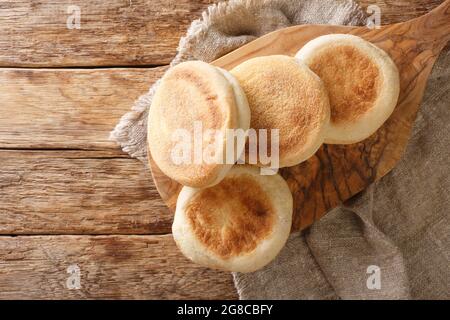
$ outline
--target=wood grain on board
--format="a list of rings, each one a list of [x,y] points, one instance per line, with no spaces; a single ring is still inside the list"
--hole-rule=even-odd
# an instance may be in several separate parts
[[[79,0],[75,2],[67,0],[49,0],[23,1],[7,0],[0,2],[0,66],[54,67],[71,66],[157,65],[168,64],[175,55],[179,39],[184,34],[192,20],[199,18],[202,11],[215,0],[112,0],[108,1],[96,0]],[[379,5],[382,14],[381,19],[382,24],[407,20],[425,13],[442,1],[440,0],[360,0],[361,7],[366,8],[372,4]],[[67,21],[71,15],[68,11],[71,5],[77,5],[80,9],[80,29],[67,29]]]
[[[181,255],[176,247],[171,235],[151,236],[36,236],[0,237],[0,299],[168,299],[226,299],[237,298],[230,273],[220,272],[197,266]],[[71,275],[67,271],[69,266],[77,265],[80,271],[80,290],[74,289],[67,281]]]
[[[179,253],[169,235],[113,235],[91,236],[86,234],[170,233],[171,215],[163,205],[145,168],[137,161],[129,158],[107,139],[109,131],[137,97],[146,91],[165,70],[148,68],[132,69],[101,69],[37,70],[1,69],[0,146],[0,156],[0,234],[0,299],[29,298],[55,299],[60,298],[237,298],[230,275],[195,266]],[[11,67],[124,66],[148,66],[168,64],[175,54],[178,42],[192,20],[196,19],[212,0],[187,0],[171,1],[149,0],[76,1],[81,10],[81,29],[67,30],[67,7],[75,2],[65,0],[29,1],[0,1],[0,67]],[[381,7],[382,24],[404,21],[424,14],[439,4],[442,0],[358,0],[365,9],[370,3]],[[77,263],[81,270],[81,290],[67,290],[67,266]],[[322,162],[328,161],[325,153]],[[84,234],[78,236],[60,234]]]

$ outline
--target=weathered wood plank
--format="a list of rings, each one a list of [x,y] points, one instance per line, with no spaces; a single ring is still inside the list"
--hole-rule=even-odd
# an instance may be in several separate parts
[[[158,234],[171,232],[172,215],[161,200],[148,171],[138,160],[132,159],[119,152],[85,151],[12,151],[0,150],[0,234]]]
[[[213,1],[207,0],[108,0],[80,0],[75,2],[66,0],[50,0],[28,1],[2,0],[0,4],[0,66],[99,66],[122,65],[155,65],[168,64],[175,54],[179,39],[186,31],[192,20],[199,17],[201,12]],[[67,22],[73,13],[70,9],[70,5],[77,5],[80,10],[80,29],[68,29]]]
[[[203,268],[195,265],[182,256],[177,249],[170,235],[160,236],[55,236],[0,237],[0,299],[168,299],[226,299],[237,298],[230,274]],[[67,272],[68,267],[76,264],[80,270],[80,290],[68,290],[67,279],[71,276]]]
[[[164,73],[165,67],[160,68],[110,69],[53,69],[49,70],[39,69],[0,69],[0,99],[2,103],[0,110],[0,148],[58,148],[109,149],[117,147],[115,143],[108,140],[109,133],[123,114],[131,109],[134,101],[142,94],[148,91],[149,87]]]
[[[168,64],[175,55],[180,37],[184,35],[192,20],[199,18],[202,11],[215,0],[112,0],[108,1],[96,0],[80,0],[75,3],[67,0],[51,0],[25,1],[3,0],[0,4],[0,66],[20,66],[37,67],[72,66],[153,65]],[[381,8],[383,24],[402,21],[419,16],[435,7],[442,0],[360,0],[359,3],[365,8],[371,4],[376,4]],[[67,20],[71,14],[67,12],[69,5],[77,4],[81,11],[81,29],[67,29]]]

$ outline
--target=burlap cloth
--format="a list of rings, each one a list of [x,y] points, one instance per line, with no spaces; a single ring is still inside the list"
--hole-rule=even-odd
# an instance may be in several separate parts
[[[391,173],[340,208],[334,210],[301,234],[293,234],[276,260],[262,270],[249,274],[233,274],[240,299],[450,299],[450,237],[449,204],[450,180],[449,175],[450,73],[450,55],[447,50],[440,57],[434,69],[404,158]],[[365,23],[365,13],[352,1],[294,0],[253,1],[234,0],[210,6],[201,19],[193,22],[185,38],[181,39],[178,54],[171,65],[191,59],[210,61],[270,31],[292,25],[311,23],[347,24],[356,25]],[[112,133],[111,138],[118,142],[126,152],[146,163],[146,116],[156,84],[149,92],[138,100],[131,111],[125,115]]]

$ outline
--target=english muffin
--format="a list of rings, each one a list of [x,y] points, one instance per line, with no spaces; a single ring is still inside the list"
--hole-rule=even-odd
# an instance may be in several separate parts
[[[247,97],[252,116],[250,127],[255,130],[264,129],[270,130],[279,128],[279,161],[280,167],[286,167],[293,166],[311,157],[323,143],[325,130],[329,123],[330,111],[328,96],[324,85],[318,76],[311,71],[305,64],[291,57],[278,55],[253,58],[247,60],[230,71],[238,80]]]
[[[226,149],[230,142],[230,136],[226,133],[228,129],[237,129],[248,130],[250,122],[250,112],[246,97],[235,78],[229,72],[200,61],[192,61],[180,64],[170,69],[162,78],[153,98],[148,117],[148,145],[151,156],[161,171],[174,180],[184,185],[195,187],[206,187],[216,184],[225,176],[244,149],[246,142],[237,140],[230,143],[235,149],[233,161],[229,162],[226,157]],[[204,158],[207,153],[210,158]]]
[[[331,115],[330,126],[325,138],[325,143],[336,144],[348,144],[358,142],[367,138],[383,125],[393,111],[397,103],[400,89],[399,73],[395,64],[389,56],[381,49],[357,36],[342,34],[332,34],[319,37],[309,42],[295,56],[306,63],[324,82],[330,97]]]
[[[184,187],[179,195],[172,229],[173,235],[177,245],[184,255],[200,265],[223,270],[239,272],[250,272],[260,269],[274,259],[284,245],[289,235],[292,221],[293,201],[291,193],[284,179],[280,175],[260,176],[258,168],[246,165],[239,165],[232,168],[224,179],[218,184],[212,187],[203,189]]]

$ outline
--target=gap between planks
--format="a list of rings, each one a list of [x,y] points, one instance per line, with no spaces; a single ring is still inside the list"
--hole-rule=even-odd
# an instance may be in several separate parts
[[[68,70],[88,70],[97,69],[101,70],[106,69],[149,69],[161,67],[169,66],[169,64],[148,64],[144,65],[116,65],[94,66],[37,66],[0,66],[0,70],[5,69],[10,69],[41,70],[57,70],[61,69]]]

